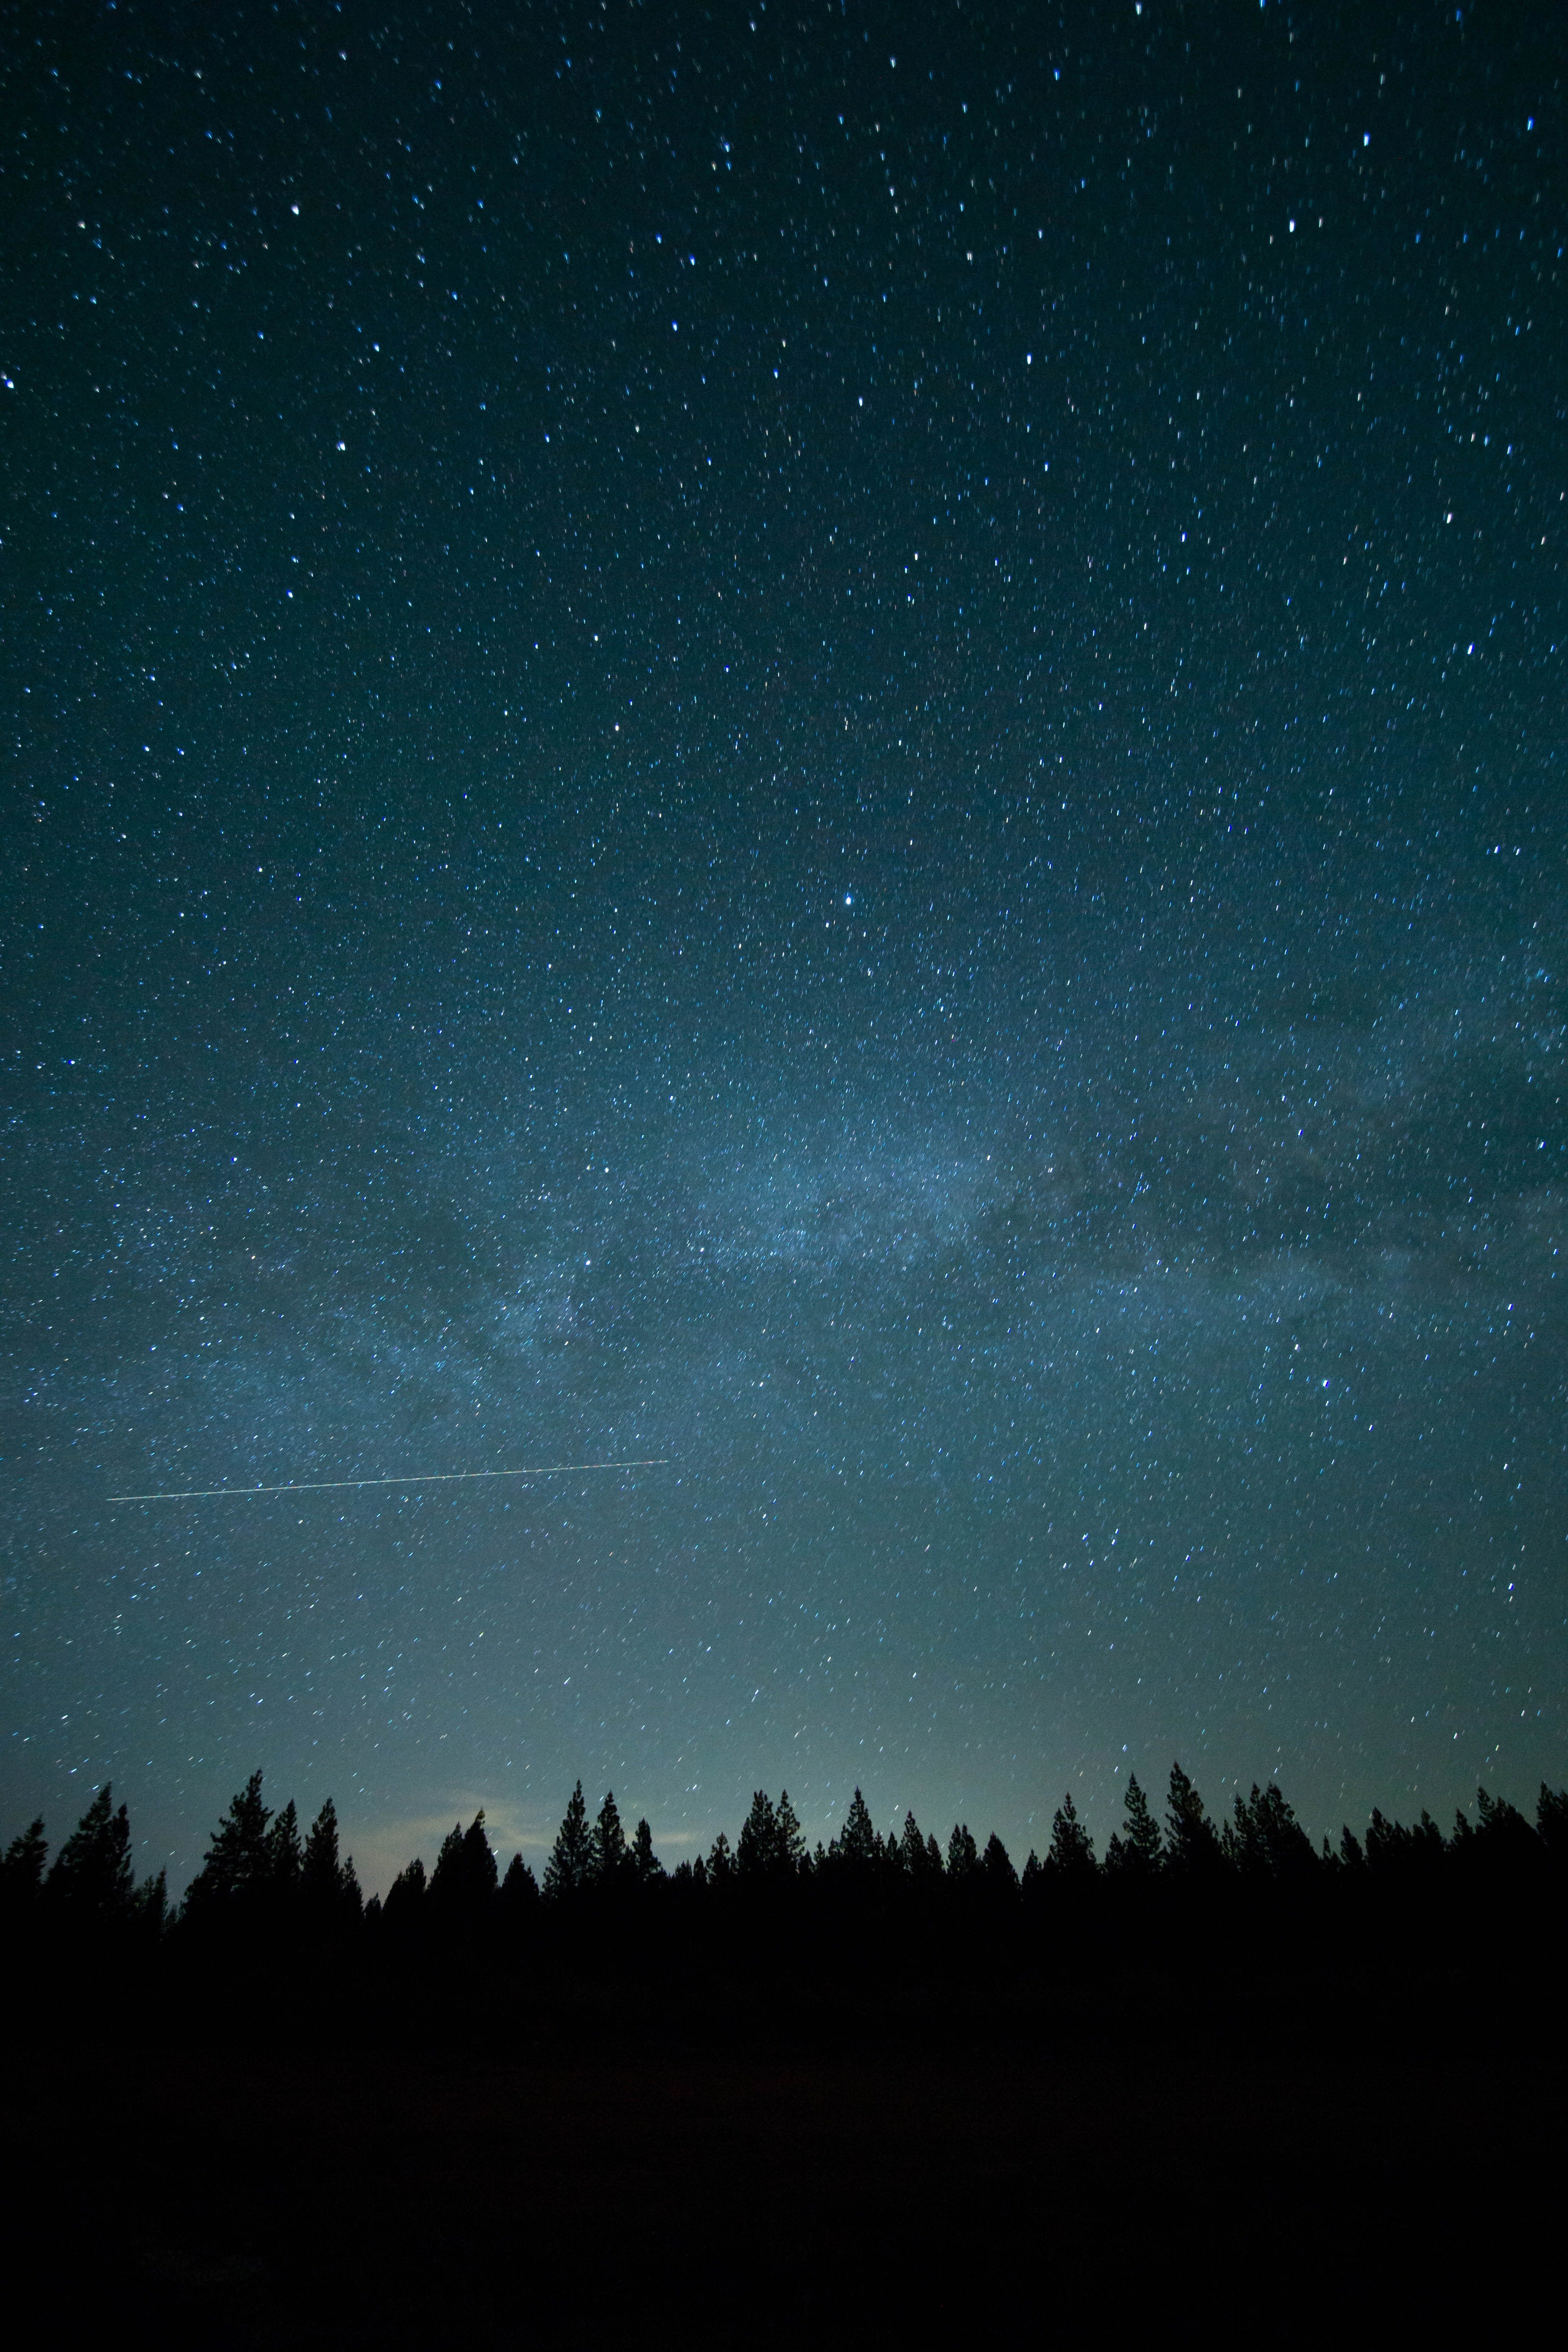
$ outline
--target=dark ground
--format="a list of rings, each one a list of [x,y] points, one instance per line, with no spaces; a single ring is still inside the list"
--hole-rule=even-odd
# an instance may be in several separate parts
[[[953,2019],[866,2014],[831,2047],[689,2032],[662,2047],[646,2015],[620,2053],[614,2009],[548,2042],[527,2002],[442,2048],[268,2049],[264,2007],[227,2017],[221,2042],[160,2034],[136,2047],[87,2032],[20,2045],[5,2074],[12,2280],[43,2321],[16,2341],[85,2342],[103,2333],[216,2346],[474,2345],[679,2337],[762,2340],[1212,2334],[1267,2343],[1511,2328],[1539,2294],[1560,2314],[1563,2245],[1563,2043],[1553,2021],[1562,1973],[1543,1961],[1541,1978],[1486,2004],[1459,1983],[1320,2003],[1300,1986],[1287,2010],[1260,1988],[1215,1999],[1145,1987],[1137,1999],[1050,1993],[1041,2015],[964,2037]]]

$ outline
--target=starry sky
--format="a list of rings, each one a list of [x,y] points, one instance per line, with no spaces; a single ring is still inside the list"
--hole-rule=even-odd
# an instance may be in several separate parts
[[[1563,1780],[1568,1764],[1564,604],[1568,473],[1563,60],[1548,10],[965,5],[196,6],[96,4],[13,12],[0,38],[0,650],[10,782],[1,815],[3,1824],[68,1826],[104,1777],[130,1800],[142,1862],[183,1882],[238,1781],[339,1806],[369,1886],[475,1806],[537,1862],[579,1773],[679,1859],[784,1784],[816,1839],[862,1785],[874,1815],[1000,1830],[1020,1862],[1068,1788],[1103,1841],[1131,1769],[1159,1789],[1178,1754],[1211,1802],[1276,1773],[1312,1829]],[[116,1493],[363,1477],[407,1486],[234,1501],[110,1504]],[[418,1475],[609,1460],[653,1466],[420,1487]]]

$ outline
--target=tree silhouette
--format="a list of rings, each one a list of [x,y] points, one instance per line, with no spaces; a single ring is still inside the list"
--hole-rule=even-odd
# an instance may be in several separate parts
[[[1046,1867],[1067,1884],[1081,1884],[1091,1879],[1097,1868],[1092,1836],[1079,1820],[1069,1790],[1053,1815],[1052,1834]]]
[[[860,1790],[857,1787],[842,1830],[830,1849],[830,1857],[855,1877],[869,1876],[879,1858],[879,1843],[870,1814]]]
[[[105,1783],[98,1791],[76,1828],[62,1846],[46,1882],[50,1900],[67,1903],[80,1915],[103,1922],[128,1920],[132,1914],[134,1888],[127,1806],[112,1809],[110,1784]]]
[[[581,1780],[578,1780],[558,1833],[544,1874],[543,1893],[547,1898],[561,1899],[579,1894],[589,1883],[593,1859],[591,1832],[588,1826]]]
[[[907,1811],[900,1841],[901,1864],[912,1884],[928,1883],[932,1875],[934,1840],[929,1844],[919,1829],[911,1811]],[[934,1855],[936,1874],[940,1875],[941,1857],[939,1849]]]
[[[270,1857],[267,1835],[270,1813],[261,1798],[262,1773],[258,1769],[234,1799],[214,1833],[201,1868],[186,1891],[184,1909],[191,1917],[214,1916],[252,1904],[267,1889],[270,1877]]]
[[[170,1911],[166,1870],[161,1867],[157,1873],[144,1880],[135,1892],[133,1899],[133,1913],[140,1928],[154,1942],[162,1934],[168,1922]]]
[[[1540,1787],[1537,1807],[1537,1832],[1549,1853],[1559,1864],[1568,1864],[1568,1789],[1553,1792],[1543,1780]],[[41,1832],[42,1823],[34,1826]]]
[[[591,1871],[595,1882],[609,1887],[621,1882],[628,1867],[629,1859],[626,1836],[613,1791],[606,1791],[591,1836]]]
[[[26,1830],[12,1840],[0,1864],[0,1892],[8,1911],[24,1912],[29,1908],[40,1894],[47,1852],[44,1819],[37,1816]]]
[[[426,1876],[422,1860],[416,1856],[400,1873],[390,1887],[384,1908],[384,1916],[389,1927],[401,1931],[411,1928],[422,1918],[427,1892]]]
[[[444,1840],[430,1880],[429,1894],[433,1909],[438,1916],[476,1923],[486,1916],[497,1889],[498,1876],[494,1854],[485,1832],[485,1814],[481,1807],[466,1832],[458,1823]]]
[[[300,1891],[308,1914],[318,1921],[353,1917],[361,1906],[352,1860],[339,1862],[339,1826],[334,1801],[329,1797],[323,1803],[306,1837],[301,1859]]]
[[[1233,1822],[1226,1825],[1221,1843],[1227,1858],[1245,1874],[1254,1880],[1289,1881],[1301,1879],[1318,1869],[1318,1857],[1310,1840],[1275,1782],[1264,1792],[1254,1783],[1248,1799],[1237,1792]]]
[[[989,1836],[981,1861],[981,1867],[988,1889],[995,1895],[1010,1895],[1017,1892],[1019,1884],[1017,1874],[1005,1845],[996,1832],[993,1832]]]
[[[493,1849],[485,1830],[485,1812],[481,1806],[463,1838],[463,1884],[471,1902],[477,1906],[486,1904],[496,1892],[498,1885],[498,1870]]]
[[[1192,1878],[1212,1874],[1222,1863],[1223,1853],[1217,1832],[1206,1813],[1199,1792],[1178,1763],[1172,1764],[1167,1816],[1170,1865],[1182,1877]]]
[[[726,1833],[721,1831],[717,1836],[707,1861],[706,1873],[708,1884],[716,1886],[728,1886],[733,1879],[735,1865]]]
[[[531,1920],[537,1912],[541,1899],[539,1887],[531,1869],[526,1864],[521,1853],[515,1852],[500,1887],[500,1916],[514,1929]]]
[[[633,1874],[639,1885],[645,1886],[665,1876],[662,1867],[653,1849],[650,1825],[646,1818],[639,1818],[630,1848],[630,1864]]]
[[[763,1790],[754,1791],[748,1814],[740,1832],[735,1850],[737,1876],[749,1881],[771,1879],[781,1874],[777,1821],[773,1802]]]
[[[775,1833],[780,1867],[789,1876],[798,1875],[805,1867],[807,1859],[805,1843],[799,1822],[786,1790],[782,1790],[774,1815]]]
[[[1125,1820],[1122,1831],[1112,1834],[1108,1846],[1105,1866],[1113,1874],[1148,1881],[1159,1871],[1163,1858],[1161,1836],[1145,1793],[1134,1775],[1130,1773],[1123,1797]]]
[[[267,1835],[268,1881],[273,1895],[286,1900],[299,1891],[302,1864],[302,1855],[295,1801],[290,1798],[273,1820]]]
[[[949,1840],[946,1864],[947,1876],[956,1882],[975,1878],[979,1869],[979,1855],[975,1841],[967,1824],[956,1822]]]

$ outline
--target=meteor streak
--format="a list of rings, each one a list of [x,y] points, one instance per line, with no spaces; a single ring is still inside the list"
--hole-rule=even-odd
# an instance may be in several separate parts
[[[668,1457],[654,1457],[624,1461],[598,1461],[564,1465],[533,1465],[507,1469],[289,1483],[241,1488],[214,1488],[112,1495],[106,1499],[112,1504],[220,1497],[247,1498],[255,1496],[384,1486],[414,1487],[430,1484],[524,1477],[652,1466],[668,1466]]]

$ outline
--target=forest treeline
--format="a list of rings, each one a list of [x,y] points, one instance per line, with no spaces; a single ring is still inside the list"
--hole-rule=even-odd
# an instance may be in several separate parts
[[[942,1843],[912,1816],[879,1833],[858,1789],[837,1836],[809,1848],[788,1795],[757,1791],[733,1845],[721,1832],[707,1855],[662,1866],[646,1819],[628,1834],[612,1792],[592,1816],[578,1782],[539,1881],[519,1853],[501,1873],[481,1812],[447,1833],[430,1869],[412,1859],[383,1899],[363,1898],[330,1799],[305,1829],[291,1800],[275,1812],[264,1801],[259,1770],[231,1801],[181,1902],[171,1902],[163,1873],[136,1883],[128,1809],[103,1785],[51,1862],[42,1819],[14,1838],[0,1863],[0,1933],[8,1952],[100,1953],[105,1939],[200,1970],[204,1951],[330,1951],[351,1968],[485,1949],[497,1959],[601,1957],[617,1962],[707,1946],[763,1965],[801,1933],[854,1923],[862,1945],[962,1953],[1006,1942],[1024,1963],[1157,1957],[1195,1938],[1206,1948],[1262,1920],[1287,1927],[1301,1948],[1366,1949],[1368,1935],[1412,1927],[1439,1956],[1516,1924],[1562,1923],[1568,1913],[1568,1791],[1541,1787],[1534,1822],[1481,1788],[1473,1821],[1462,1811],[1447,1836],[1426,1811],[1413,1827],[1373,1811],[1365,1831],[1315,1846],[1276,1783],[1237,1795],[1230,1817],[1213,1820],[1189,1775],[1173,1766],[1162,1820],[1135,1778],[1128,1779],[1121,1822],[1100,1857],[1068,1794],[1055,1813],[1046,1855],[1031,1852],[1020,1872],[997,1834],[981,1842],[960,1822]],[[766,1945],[744,1939],[763,1914],[771,1929]]]

